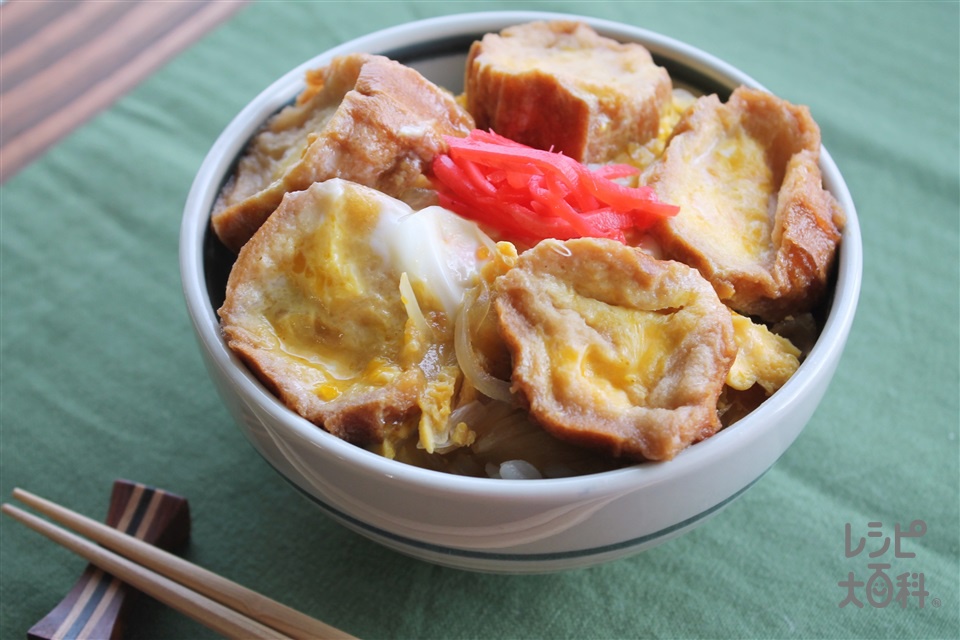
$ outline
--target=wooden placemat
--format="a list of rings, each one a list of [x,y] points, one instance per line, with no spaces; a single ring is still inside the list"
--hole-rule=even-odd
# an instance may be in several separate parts
[[[11,0],[0,5],[0,182],[4,182],[72,130],[108,106],[172,57],[226,19],[245,4],[245,0],[201,0],[181,2],[83,0],[74,2],[37,0]]]

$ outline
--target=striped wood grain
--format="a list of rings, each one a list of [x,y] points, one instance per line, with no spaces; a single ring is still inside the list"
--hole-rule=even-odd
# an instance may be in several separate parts
[[[0,182],[4,182],[75,128],[110,105],[176,54],[197,40],[244,5],[246,0],[143,0],[135,1],[103,0],[11,0],[0,5]]]

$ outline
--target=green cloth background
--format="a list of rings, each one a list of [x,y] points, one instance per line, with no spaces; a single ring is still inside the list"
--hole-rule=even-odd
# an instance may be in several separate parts
[[[958,459],[960,328],[958,265],[960,81],[960,13],[957,2],[658,3],[654,2],[262,2],[247,7],[2,187],[2,391],[0,405],[3,500],[17,485],[102,520],[113,479],[129,478],[176,492],[190,499],[194,529],[186,558],[363,638],[902,637],[958,638],[960,532]],[[552,575],[495,577],[436,567],[387,550],[335,524],[288,486],[254,451],[228,417],[204,371],[182,300],[177,259],[181,209],[194,174],[216,136],[243,105],[284,72],[331,46],[378,29],[430,16],[487,9],[538,9],[598,16],[652,29],[724,58],[788,100],[809,105],[854,197],[864,234],[865,272],[858,315],[832,387],[804,433],[768,474],[729,508],[693,532],[636,556],[604,566]],[[85,562],[4,516],[0,546],[0,638],[21,638],[72,586]],[[880,558],[896,571],[925,574],[926,606],[839,607],[849,571],[866,581],[868,557],[844,555],[844,524],[865,538],[868,522],[882,521],[885,535],[919,518],[928,525],[924,537],[904,542],[914,559]],[[213,633],[161,605],[143,598],[129,623],[128,638],[206,638]]]

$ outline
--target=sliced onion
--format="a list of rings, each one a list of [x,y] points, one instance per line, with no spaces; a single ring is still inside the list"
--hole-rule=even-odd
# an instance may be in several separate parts
[[[513,397],[510,391],[510,384],[489,374],[483,367],[470,342],[468,317],[470,308],[476,301],[478,288],[474,288],[465,298],[463,306],[455,324],[455,354],[459,365],[466,379],[477,391],[490,398],[508,403],[513,403]]]
[[[415,326],[420,334],[425,337],[432,337],[432,331],[423,314],[406,272],[403,272],[400,277],[399,288],[402,302],[409,318],[413,321]]]
[[[505,461],[499,466],[499,477],[503,479],[541,479],[543,476],[537,468],[529,462],[524,460],[517,459]]]

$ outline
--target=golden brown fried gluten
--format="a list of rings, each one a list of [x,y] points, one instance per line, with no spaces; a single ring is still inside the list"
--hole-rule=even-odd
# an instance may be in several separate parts
[[[345,181],[334,179],[286,196],[279,207],[240,252],[229,278],[224,304],[219,311],[222,329],[230,348],[247,364],[254,374],[292,410],[339,437],[364,447],[382,442],[387,430],[419,412],[418,401],[427,381],[416,363],[404,361],[406,316],[397,285],[398,275],[370,249],[371,238],[389,198],[373,190]]]
[[[548,239],[521,255],[516,266],[496,281],[496,306],[501,332],[513,359],[512,388],[529,407],[531,417],[558,438],[617,456],[655,460],[668,460],[690,444],[713,434],[720,427],[716,402],[736,353],[731,315],[711,287],[694,269],[676,262],[656,260],[643,252],[608,239],[577,239],[564,242]]]
[[[672,83],[667,71],[654,63],[648,50],[636,43],[623,44],[601,36],[586,24],[568,21],[531,22],[508,28],[497,34],[488,34],[471,46],[466,67],[466,105],[481,129],[491,128],[500,134],[533,147],[558,151],[583,162],[601,162],[613,158],[630,143],[643,144],[658,134],[661,111],[670,103]]]
[[[445,147],[442,135],[465,136],[473,127],[473,120],[450,93],[434,85],[413,69],[382,56],[353,54],[335,58],[327,67],[309,73],[302,99],[275,115],[253,141],[239,163],[237,171],[223,190],[212,215],[213,228],[223,243],[236,252],[276,208],[285,193],[305,189],[313,183],[337,177],[378,189],[389,195],[400,198],[423,179],[423,170]]]
[[[737,311],[773,322],[812,309],[825,289],[845,218],[835,198],[823,188],[819,166],[820,132],[806,107],[796,106],[760,90],[739,87],[723,105],[715,95],[701,97],[679,122],[661,159],[654,164],[646,180],[661,200],[680,206],[680,213],[652,229],[666,257],[694,266],[712,283],[721,298]]]

